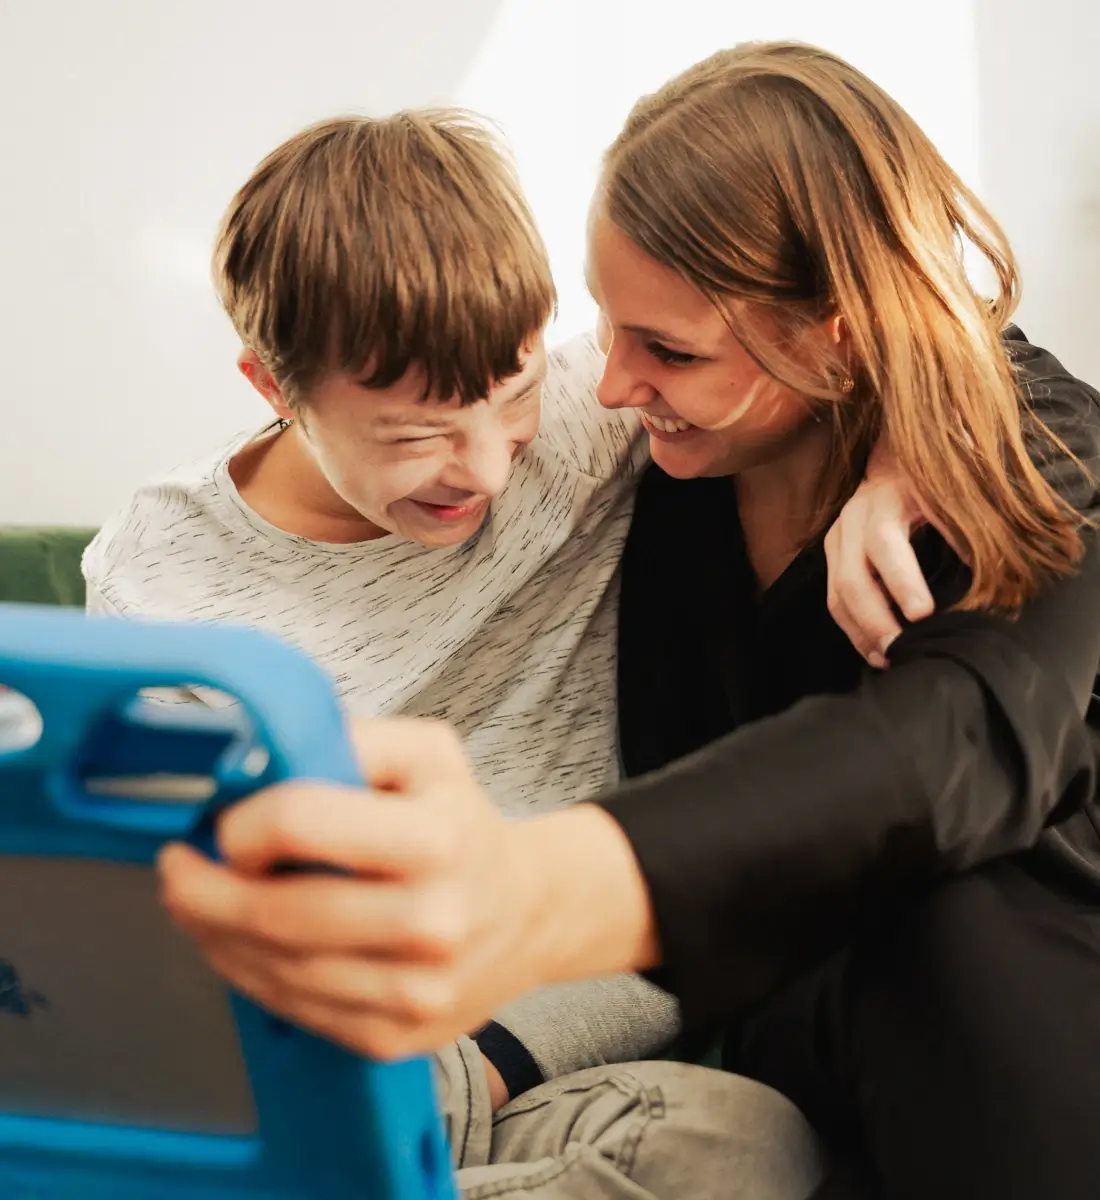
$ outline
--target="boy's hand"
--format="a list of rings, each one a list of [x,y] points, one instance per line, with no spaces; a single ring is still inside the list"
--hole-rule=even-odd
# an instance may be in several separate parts
[[[885,667],[888,648],[901,631],[901,625],[890,605],[891,599],[909,622],[931,615],[935,605],[910,541],[913,531],[930,520],[920,499],[881,441],[872,455],[865,478],[824,539],[828,568],[828,604],[830,613],[858,651],[875,668]]]

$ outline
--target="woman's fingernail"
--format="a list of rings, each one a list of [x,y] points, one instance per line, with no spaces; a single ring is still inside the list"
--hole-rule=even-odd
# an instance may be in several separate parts
[[[888,655],[890,649],[896,639],[896,634],[884,635],[880,640],[878,644],[878,653],[885,659]]]
[[[882,670],[885,666],[885,660],[879,652],[875,651],[871,651],[868,655],[868,662],[875,670]]]

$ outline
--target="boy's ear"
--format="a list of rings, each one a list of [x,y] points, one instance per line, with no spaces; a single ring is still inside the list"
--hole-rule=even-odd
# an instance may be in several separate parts
[[[274,377],[255,352],[244,348],[238,356],[237,362],[240,372],[271,407],[277,417],[283,420],[292,420],[293,414]]]

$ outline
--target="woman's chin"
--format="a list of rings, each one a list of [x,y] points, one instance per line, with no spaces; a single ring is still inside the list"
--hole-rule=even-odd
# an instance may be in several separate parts
[[[728,473],[715,455],[705,452],[702,446],[675,445],[650,437],[650,452],[653,462],[671,477],[678,479],[688,479],[721,476]]]

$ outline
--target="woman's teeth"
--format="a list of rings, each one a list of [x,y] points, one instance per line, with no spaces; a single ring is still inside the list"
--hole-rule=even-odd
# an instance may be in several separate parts
[[[681,419],[656,416],[647,412],[642,412],[643,418],[656,429],[661,432],[668,433],[683,432],[693,428],[692,424]]]

